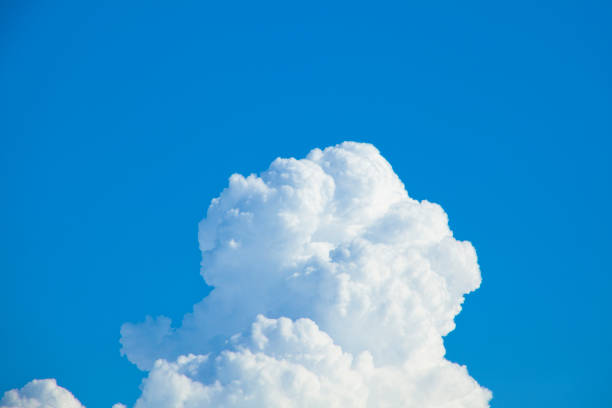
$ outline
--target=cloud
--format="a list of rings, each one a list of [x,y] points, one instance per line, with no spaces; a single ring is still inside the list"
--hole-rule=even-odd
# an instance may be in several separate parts
[[[324,150],[315,149],[304,159],[276,159],[261,176],[232,175],[228,187],[211,204],[199,228],[203,278],[215,289],[184,318],[181,327],[173,328],[168,318],[149,319],[140,325],[126,324],[122,330],[122,352],[142,369],[151,371],[138,407],[156,406],[156,402],[176,398],[187,406],[391,406],[419,406],[486,407],[491,394],[468,376],[466,369],[444,360],[443,336],[452,331],[465,294],[479,287],[481,279],[475,252],[470,243],[454,240],[445,212],[437,204],[411,199],[390,164],[369,144],[345,143]],[[242,332],[238,344],[227,340]]]
[[[135,407],[419,407],[476,408],[487,407],[492,394],[470,377],[465,367],[446,361],[443,337],[451,331],[466,294],[478,288],[481,280],[476,254],[470,242],[455,240],[444,211],[437,204],[412,199],[387,161],[369,144],[346,142],[340,145],[310,152],[305,159],[276,159],[262,175],[231,175],[228,187],[213,201],[199,227],[199,240],[202,253],[202,277],[215,289],[176,325],[165,317],[148,318],[141,324],[126,323],[121,330],[122,353],[141,369],[149,372]]]
[[[144,384],[142,395],[135,408],[190,407],[268,407],[307,408],[354,407],[484,407],[491,394],[469,377],[464,367],[442,360],[416,365],[390,365],[376,366],[371,353],[365,350],[356,357],[344,351],[310,319],[303,318],[293,321],[287,318],[267,319],[259,314],[247,335],[232,338],[232,347],[215,355],[184,355],[172,363],[158,359]]]
[[[84,408],[78,400],[67,390],[57,385],[56,379],[44,379],[40,380],[33,380],[20,389],[11,390],[6,392],[0,402],[0,408]]]

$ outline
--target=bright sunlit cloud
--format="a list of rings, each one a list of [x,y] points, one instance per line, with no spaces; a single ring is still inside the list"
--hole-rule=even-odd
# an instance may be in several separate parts
[[[492,394],[470,377],[466,368],[445,359],[443,337],[455,328],[454,317],[459,313],[466,294],[480,287],[481,278],[475,251],[469,242],[456,240],[448,226],[447,216],[439,205],[410,198],[404,186],[387,161],[369,144],[346,142],[340,145],[310,152],[305,159],[277,159],[259,176],[232,175],[227,188],[213,201],[199,227],[199,240],[202,253],[202,277],[215,289],[177,323],[165,317],[147,318],[143,323],[125,323],[121,330],[121,353],[147,373],[136,408],[155,407],[487,407]],[[33,381],[20,390],[9,391],[0,402],[1,407],[82,407],[78,401],[52,380]]]

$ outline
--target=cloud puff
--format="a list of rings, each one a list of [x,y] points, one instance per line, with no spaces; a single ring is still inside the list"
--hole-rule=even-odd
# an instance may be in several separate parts
[[[11,390],[6,392],[0,402],[0,408],[84,408],[82,404],[67,390],[57,385],[56,379],[45,379],[41,380],[33,380],[20,389]]]
[[[276,159],[262,175],[231,175],[228,186],[211,204],[199,227],[199,241],[202,254],[202,277],[214,288],[177,326],[163,315],[137,324],[126,323],[121,330],[121,353],[141,369],[149,371],[135,408],[176,407],[187,408],[220,407],[362,407],[391,408],[408,407],[487,408],[492,394],[470,377],[465,367],[446,361],[443,337],[454,329],[454,317],[459,313],[466,294],[478,288],[481,280],[476,254],[470,242],[455,240],[444,211],[437,204],[412,199],[387,161],[372,145],[347,142],[324,150],[314,149],[303,159]]]
[[[344,351],[310,319],[299,319],[295,322],[287,318],[269,319],[259,315],[246,336],[233,337],[232,347],[215,355],[185,355],[170,363],[161,359],[156,362],[144,385],[142,395],[135,408],[190,407],[285,407],[289,408],[400,407],[483,407],[491,394],[468,376],[465,368],[444,360],[433,361],[427,364],[405,364],[376,366],[369,351],[362,352],[356,358]]]
[[[345,143],[323,150],[315,149],[304,159],[277,159],[259,176],[232,175],[228,187],[211,204],[198,232],[202,255],[202,276],[215,289],[185,316],[181,325],[175,329],[168,318],[147,319],[143,324],[125,324],[122,329],[122,353],[142,369],[151,371],[137,406],[161,406],[172,400],[178,406],[322,406],[405,407],[415,406],[486,407],[491,394],[468,376],[466,369],[444,360],[443,336],[452,331],[465,294],[478,288],[481,280],[475,252],[470,243],[454,240],[445,212],[437,204],[411,199],[390,164],[369,144]]]

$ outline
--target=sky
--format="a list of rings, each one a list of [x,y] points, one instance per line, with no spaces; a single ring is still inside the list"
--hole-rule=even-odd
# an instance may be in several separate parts
[[[198,227],[211,201],[227,186],[230,175],[263,172],[277,156],[303,158],[314,148],[323,148],[349,140],[372,143],[390,164],[412,198],[437,203],[446,211],[456,240],[469,240],[476,250],[482,276],[481,288],[467,296],[454,330],[444,338],[447,360],[467,365],[470,376],[493,393],[491,407],[606,407],[612,404],[610,369],[612,362],[610,229],[612,105],[611,6],[605,2],[516,2],[506,5],[475,2],[288,4],[132,2],[9,1],[0,6],[0,181],[2,190],[0,252],[0,392],[22,387],[34,378],[54,378],[89,408],[108,407],[119,401],[131,407],[140,395],[139,384],[146,375],[120,353],[121,325],[162,314],[177,322],[211,291],[201,278]]]

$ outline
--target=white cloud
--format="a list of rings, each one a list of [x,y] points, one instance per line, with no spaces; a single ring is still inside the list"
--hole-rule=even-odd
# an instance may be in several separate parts
[[[170,363],[161,359],[157,361],[144,384],[143,393],[135,408],[190,407],[248,407],[325,408],[364,407],[483,407],[491,394],[468,376],[465,368],[442,359],[418,364],[406,364],[375,366],[370,351],[364,351],[356,357],[344,351],[310,319],[299,319],[295,322],[287,318],[269,319],[259,315],[247,335],[233,338],[231,347],[217,354],[180,356],[176,362]]]
[[[439,205],[410,198],[390,164],[369,144],[345,143],[324,150],[315,149],[304,159],[276,159],[262,175],[233,175],[227,188],[211,204],[199,227],[199,240],[202,253],[202,276],[215,289],[189,312],[176,328],[167,317],[148,318],[141,324],[125,324],[121,330],[122,353],[140,368],[149,371],[136,407],[419,407],[474,408],[487,407],[492,394],[469,376],[465,367],[446,361],[443,337],[454,329],[454,317],[460,312],[464,295],[478,288],[481,280],[476,254],[470,243],[454,239],[445,213]]]
[[[0,408],[84,408],[78,400],[67,390],[57,385],[56,379],[44,379],[40,380],[33,380],[20,389],[11,390],[6,392],[0,402]]]
[[[446,361],[442,337],[454,328],[454,316],[460,312],[464,294],[478,288],[481,276],[472,244],[455,240],[443,209],[434,203],[412,200],[391,167],[371,144],[346,143],[323,150],[314,149],[305,160],[278,159],[260,176],[231,176],[229,186],[213,201],[199,229],[203,278],[216,288],[184,318],[181,326],[173,329],[168,318],[148,319],[143,325],[126,324],[122,329],[122,352],[142,369],[151,370],[138,406],[161,406],[155,401],[182,401],[180,406],[391,406],[415,406],[486,407],[491,394],[470,378],[465,369]],[[265,346],[254,341],[254,333],[269,325],[277,328],[260,335]],[[306,330],[292,342],[284,341],[298,328]],[[310,357],[321,363],[337,357],[330,367],[310,363]],[[226,341],[238,332],[247,344]],[[322,340],[326,346],[314,351],[310,347]],[[370,369],[358,368],[367,361]]]

